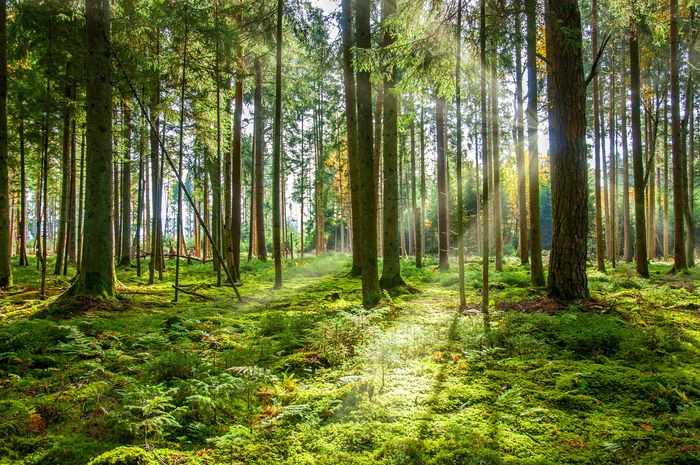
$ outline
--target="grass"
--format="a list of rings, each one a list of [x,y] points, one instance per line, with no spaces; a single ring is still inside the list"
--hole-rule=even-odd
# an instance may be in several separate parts
[[[207,298],[185,295],[172,303],[172,261],[160,282],[148,287],[147,276],[136,278],[134,270],[118,270],[120,300],[114,308],[96,307],[69,314],[51,303],[70,284],[67,278],[49,276],[49,301],[38,300],[39,273],[33,268],[14,269],[16,286],[0,296],[0,464],[207,464],[648,464],[700,464],[700,306],[698,270],[680,277],[667,276],[668,264],[653,264],[651,280],[638,279],[628,264],[602,274],[590,269],[591,303],[564,305],[545,300],[541,289],[530,288],[527,270],[509,259],[503,272],[491,272],[494,311],[491,331],[484,332],[479,315],[481,271],[477,264],[466,266],[467,313],[457,314],[457,269],[444,273],[437,272],[434,262],[419,270],[409,261],[402,262],[403,277],[420,293],[386,296],[377,309],[362,309],[359,279],[348,277],[349,257],[338,255],[285,262],[283,290],[273,291],[272,263],[243,262],[243,304],[236,301],[230,288],[217,286],[210,264],[183,266],[182,284]]]

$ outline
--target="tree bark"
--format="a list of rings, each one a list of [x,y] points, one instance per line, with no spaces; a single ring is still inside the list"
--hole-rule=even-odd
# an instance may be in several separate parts
[[[282,265],[281,214],[281,154],[282,92],[282,43],[283,35],[282,31],[283,11],[283,0],[277,0],[276,50],[275,85],[275,101],[273,129],[273,154],[272,225],[272,234],[275,275],[275,281],[274,288],[279,290],[282,286]]]
[[[110,196],[112,192],[112,106],[110,28],[110,2],[106,0],[86,0],[86,60],[87,68],[93,71],[88,74],[86,89],[87,114],[86,119],[86,142],[87,150],[85,220],[81,269],[76,281],[64,296],[88,296],[92,298],[109,298],[115,295],[115,283],[113,254],[114,250],[113,237],[110,233],[112,208]]]
[[[603,234],[602,198],[601,187],[601,153],[600,138],[601,134],[600,123],[600,111],[599,107],[600,95],[599,89],[598,76],[594,75],[592,82],[593,93],[594,153],[595,166],[594,169],[594,180],[596,243],[596,257],[597,269],[600,271],[605,271]],[[598,53],[598,19],[597,0],[592,0],[592,21],[591,44],[593,59],[595,59]]]
[[[260,58],[256,58],[254,62],[255,85],[254,98],[254,127],[255,149],[255,197],[257,254],[259,260],[267,260],[267,253],[265,235],[264,210],[264,147],[262,95],[262,75],[261,62]]]
[[[123,267],[129,267],[131,264],[131,153],[131,113],[128,100],[124,99],[122,103],[123,107],[123,154],[121,170],[121,236],[120,257],[118,261],[118,266]]]
[[[549,119],[549,141],[551,165],[553,231],[548,280],[548,292],[550,296],[567,300],[588,298],[586,268],[588,205],[587,164],[585,142],[586,123],[585,112],[585,84],[583,75],[581,25],[580,14],[577,0],[546,0],[547,10],[545,16],[547,56],[549,60],[548,77]]]
[[[12,286],[11,251],[9,180],[8,140],[7,121],[7,20],[6,1],[2,0],[0,4],[0,288]]]
[[[384,80],[383,117],[383,210],[382,218],[383,222],[382,234],[383,238],[383,265],[382,274],[379,284],[384,289],[392,289],[404,284],[400,270],[400,242],[399,233],[403,238],[403,230],[399,231],[399,192],[398,131],[396,84],[396,68],[385,70]],[[396,6],[393,0],[383,0],[381,17],[383,33],[383,47],[388,50],[394,42],[394,34],[390,29],[388,23],[396,12]]]
[[[520,261],[523,265],[527,264],[529,260],[528,253],[528,243],[526,181],[524,143],[524,123],[523,100],[523,81],[521,42],[519,36],[521,36],[521,0],[516,0],[516,15],[515,22],[516,30],[515,49],[516,85],[516,93],[515,97],[516,107],[515,124],[516,122],[515,135],[515,146],[517,170],[518,181],[517,182],[519,221],[519,251]]]
[[[643,277],[649,277],[647,258],[646,231],[645,216],[643,158],[642,149],[640,108],[641,104],[640,89],[639,51],[637,25],[632,23],[630,34],[630,74],[632,153],[634,188],[635,220],[635,257],[637,273]]]
[[[446,141],[446,103],[444,97],[440,97],[438,89],[435,101],[435,105],[437,156],[437,177],[438,199],[438,235],[439,257],[439,271],[445,271],[449,270],[449,238],[448,199]]]
[[[372,105],[370,75],[369,70],[357,71],[356,81],[357,87],[358,146],[359,169],[361,173],[375,173],[374,162],[372,132]],[[375,221],[361,221],[361,238],[363,242],[362,255],[362,283],[363,305],[368,308],[377,304],[381,297],[378,279],[377,260],[377,233]],[[356,48],[366,50],[371,48],[370,20],[371,4],[370,0],[356,0]],[[376,219],[376,186],[372,176],[362,176],[360,187],[361,196],[360,201],[362,218]]]
[[[360,232],[361,228],[360,201],[359,187],[360,183],[360,173],[358,167],[357,128],[356,100],[355,91],[355,79],[352,64],[352,26],[353,22],[351,4],[351,0],[342,0],[341,24],[342,36],[342,52],[344,95],[347,141],[348,163],[350,175],[350,184],[352,239],[352,268],[350,274],[355,277],[361,275],[361,256],[362,244]]]
[[[489,164],[488,160],[489,156],[489,152],[487,114],[487,96],[486,75],[487,71],[486,48],[486,0],[480,0],[480,90],[481,124],[481,136],[482,150],[481,152],[483,169],[482,182],[483,182],[482,191],[482,312],[484,316],[484,321],[488,323],[489,313],[489,254],[490,250],[489,225]]]

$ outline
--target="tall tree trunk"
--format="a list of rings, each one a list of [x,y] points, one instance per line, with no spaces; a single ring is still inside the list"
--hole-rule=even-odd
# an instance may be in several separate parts
[[[678,0],[670,0],[670,79],[671,101],[671,124],[673,188],[674,238],[674,259],[673,272],[681,272],[687,270],[687,259],[684,247],[684,222],[683,199],[684,193],[683,170],[680,111],[679,64],[679,33]]]
[[[445,98],[440,96],[438,89],[435,101],[435,105],[437,156],[437,177],[438,199],[438,234],[439,256],[439,270],[444,271],[449,270],[449,263],[448,259],[449,249],[449,239],[448,196],[446,142],[446,105]]]
[[[462,0],[458,0],[456,37],[457,47],[456,56],[455,77],[456,99],[456,129],[457,133],[456,164],[457,200],[457,222],[459,293],[460,302],[459,307],[462,312],[466,309],[465,282],[464,281],[464,248],[463,215],[463,197],[462,174],[462,130],[461,107],[461,64]]]
[[[78,195],[78,217],[77,240],[77,248],[76,271],[80,273],[82,258],[84,219],[84,182],[86,142],[86,135],[85,126],[81,132],[80,167],[80,179]]]
[[[20,207],[19,230],[19,266],[29,266],[27,254],[27,199],[25,145],[24,118],[23,114],[20,115],[19,128],[20,171]],[[0,11],[0,22],[3,21],[2,11]],[[2,104],[2,95],[0,90],[0,107]],[[3,33],[0,31],[0,45],[2,40]],[[0,87],[1,85],[1,76],[0,78]],[[4,53],[0,50],[0,54]],[[2,115],[0,112],[0,119]],[[0,67],[2,66],[0,61]]]
[[[400,243],[399,232],[403,238],[403,230],[399,231],[399,191],[398,132],[397,99],[395,86],[396,80],[396,69],[392,68],[384,77],[383,120],[383,226],[382,230],[383,238],[383,267],[380,285],[383,289],[392,289],[404,284],[400,270]],[[396,6],[394,0],[383,0],[381,17],[383,33],[383,46],[388,49],[394,42],[394,33],[388,24],[396,11]]]
[[[420,188],[421,196],[421,210],[420,214],[421,220],[421,234],[422,242],[421,247],[424,253],[425,249],[425,238],[426,234],[425,229],[425,223],[423,219],[425,217],[426,207],[426,196],[427,198],[426,190],[427,186],[426,181],[425,154],[425,133],[424,110],[423,102],[421,98],[420,130],[420,180],[421,184]]]
[[[490,94],[491,98],[491,150],[493,186],[493,233],[495,245],[495,267],[496,271],[503,271],[503,245],[502,208],[500,174],[500,134],[499,111],[499,86],[497,73],[498,67],[498,56],[497,45],[493,43],[491,53],[492,53],[491,62],[491,90]]]
[[[669,162],[668,139],[668,98],[664,95],[664,121],[663,138],[664,136],[663,147],[664,152],[663,185],[663,257],[664,261],[667,261],[669,257],[669,179]]]
[[[128,100],[124,99],[122,103],[123,107],[123,150],[121,172],[121,238],[120,257],[117,264],[121,267],[129,267],[131,264],[131,158],[131,113]]]
[[[421,268],[423,251],[422,242],[422,216],[421,211],[418,206],[417,197],[416,150],[415,131],[415,113],[411,119],[409,131],[410,131],[410,145],[411,167],[411,193],[414,227],[415,259],[415,264],[416,268]]]
[[[180,97],[179,143],[178,154],[178,166],[176,176],[180,181],[183,176],[183,150],[185,107],[186,74],[188,41],[188,20],[184,17],[184,39],[182,57]],[[180,266],[181,242],[185,240],[182,233],[183,223],[183,206],[182,199],[183,195],[182,191],[183,189],[181,184],[177,184],[177,213],[175,225],[176,233],[175,260],[176,269],[175,274],[174,297],[174,301],[178,302]],[[220,120],[219,116],[220,106],[217,98],[217,160],[220,159]],[[217,97],[218,95],[219,83],[217,78]],[[224,251],[223,247],[218,250]]]
[[[376,98],[374,116],[374,139],[373,143],[374,171],[375,192],[376,197],[375,201],[377,206],[377,216],[376,220],[377,224],[378,244],[378,252],[381,256],[383,249],[383,234],[382,230],[384,213],[382,197],[383,197],[382,187],[383,187],[381,170],[382,166],[381,154],[382,146],[382,136],[383,126],[382,122],[383,116],[383,102],[384,90],[383,86],[378,86],[377,94]]]
[[[2,0],[0,4],[0,288],[12,286],[12,272],[10,260],[11,256],[11,247],[9,191],[8,135],[7,126],[7,22],[6,1]]]
[[[490,249],[489,226],[489,162],[488,164],[489,153],[487,117],[487,96],[486,75],[487,71],[486,48],[486,0],[480,0],[480,26],[479,30],[480,40],[480,106],[482,118],[481,119],[481,138],[482,148],[481,152],[483,169],[482,183],[483,181],[482,194],[483,198],[482,207],[482,312],[484,316],[484,322],[488,324],[489,318],[489,253]]]
[[[370,76],[369,70],[358,71],[356,78],[357,88],[358,149],[359,168],[361,173],[375,173],[374,164],[372,130],[372,102]],[[361,221],[361,237],[363,242],[362,257],[362,283],[363,305],[368,308],[377,304],[381,296],[378,279],[377,254],[377,233],[375,221]],[[367,50],[371,48],[370,20],[371,4],[370,0],[356,0],[356,48]],[[376,186],[371,176],[361,176],[360,193],[361,217],[371,219],[376,218]]]
[[[549,140],[551,166],[553,231],[548,280],[548,291],[550,296],[566,299],[580,299],[588,297],[586,270],[588,211],[588,199],[587,166],[585,142],[586,125],[585,110],[585,87],[582,60],[582,46],[580,14],[577,0],[546,0],[547,10],[545,14],[546,46],[548,60]]]
[[[531,274],[531,283],[535,286],[544,286],[545,282],[541,252],[541,238],[539,191],[538,117],[537,112],[537,94],[538,90],[537,79],[536,48],[537,35],[536,14],[536,0],[525,0],[525,7],[527,26],[527,60],[528,82],[528,102],[527,109],[528,131],[529,214],[531,262],[530,270]]]
[[[518,194],[519,228],[519,253],[521,264],[525,265],[529,262],[528,251],[528,246],[526,182],[524,145],[524,123],[523,100],[523,78],[521,44],[521,40],[516,37],[515,46],[516,88],[516,115],[515,143],[516,159],[518,178],[517,190]],[[515,23],[517,36],[521,36],[521,0],[516,0],[516,14]]]
[[[616,233],[617,213],[617,174],[616,131],[615,106],[615,60],[614,53],[611,53],[610,61],[611,65],[609,116],[609,137],[610,169],[610,192],[609,197],[610,219],[610,223],[608,227],[610,231],[610,238],[609,257],[613,270],[616,266],[617,254],[617,237]]]
[[[70,200],[70,136],[71,114],[70,108],[71,90],[70,78],[71,72],[71,63],[67,62],[65,72],[64,100],[62,116],[63,121],[62,136],[61,169],[61,191],[58,228],[57,236],[56,259],[54,269],[54,274],[59,275],[62,273],[68,223],[68,208]]]
[[[151,258],[149,266],[149,284],[155,284],[155,273],[157,269],[160,275],[163,265],[162,248],[162,222],[161,215],[162,181],[160,177],[160,157],[159,138],[158,134],[160,123],[160,73],[158,69],[153,72],[152,93],[150,99],[149,115],[152,125],[150,132],[151,185],[153,216],[152,214],[151,241]],[[155,33],[156,56],[159,56],[160,42],[160,31],[155,29]]]
[[[92,298],[109,298],[115,295],[115,283],[113,253],[113,237],[110,233],[112,179],[111,175],[112,157],[112,93],[110,77],[111,73],[110,22],[110,2],[106,0],[86,0],[86,60],[87,68],[94,71],[88,74],[86,89],[87,113],[86,119],[87,141],[87,158],[85,220],[82,260],[80,273],[72,286],[64,295],[69,296],[88,296]]]
[[[628,143],[627,120],[627,90],[628,88],[624,71],[626,69],[625,64],[624,54],[621,54],[621,83],[620,88],[621,94],[620,101],[622,152],[623,206],[623,254],[625,263],[631,263],[632,259],[632,238],[630,212],[629,183],[629,162]]]
[[[635,220],[635,252],[636,270],[641,277],[649,277],[647,257],[644,193],[644,182],[640,108],[641,104],[640,88],[639,50],[637,24],[631,24],[629,47],[630,51],[631,126],[632,138],[632,153],[634,188]]]
[[[241,228],[241,195],[242,191],[241,170],[242,115],[243,107],[243,85],[244,79],[242,50],[237,50],[237,63],[235,81],[233,127],[232,162],[232,221],[231,236],[234,271],[235,277],[240,281]]]
[[[600,96],[598,78],[595,74],[592,81],[593,92],[594,156],[595,163],[594,172],[595,217],[596,235],[596,257],[597,269],[600,271],[605,271],[603,234],[602,198],[601,187],[601,154],[600,139],[601,135],[600,122],[600,111],[599,107]],[[592,10],[593,14],[592,19],[591,44],[593,59],[595,59],[598,52],[598,19],[597,0],[592,0]]]
[[[273,128],[273,154],[272,225],[272,235],[275,276],[274,288],[279,290],[282,286],[282,265],[281,214],[281,153],[282,95],[282,42],[283,0],[277,0],[276,50],[275,85],[275,102]]]
[[[146,191],[146,183],[147,175],[146,170],[147,166],[145,156],[145,132],[146,128],[143,115],[142,114],[141,123],[138,129],[139,133],[139,152],[138,179],[137,204],[135,245],[136,249],[136,266],[137,276],[140,277],[142,273],[141,268],[141,261],[142,239],[144,237],[141,232],[143,224],[144,203],[144,199]]]
[[[255,83],[254,100],[254,127],[255,149],[255,196],[256,226],[257,254],[259,260],[267,260],[267,253],[265,237],[264,208],[264,147],[262,95],[262,75],[261,62],[260,58],[256,58],[254,62]]]
[[[357,129],[357,124],[355,86],[355,79],[352,64],[352,26],[353,22],[351,4],[351,0],[342,0],[341,26],[342,34],[342,52],[344,95],[347,142],[348,163],[350,175],[350,184],[352,239],[352,268],[350,274],[354,276],[359,276],[361,272],[361,255],[362,247],[360,205],[360,173],[358,168]]]

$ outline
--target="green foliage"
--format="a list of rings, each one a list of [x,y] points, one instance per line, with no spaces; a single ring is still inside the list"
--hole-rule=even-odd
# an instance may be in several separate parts
[[[89,465],[156,465],[158,462],[154,459],[145,451],[138,447],[118,447],[90,460]]]

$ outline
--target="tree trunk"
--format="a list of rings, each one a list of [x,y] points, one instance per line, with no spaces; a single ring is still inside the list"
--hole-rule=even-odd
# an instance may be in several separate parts
[[[63,115],[61,166],[61,191],[57,237],[56,258],[54,269],[54,275],[58,275],[62,274],[64,256],[66,245],[66,238],[68,226],[68,208],[70,200],[70,136],[71,114],[70,108],[71,90],[70,80],[71,68],[70,62],[66,63],[65,77]]]
[[[448,198],[446,142],[446,103],[444,97],[440,97],[438,89],[435,101],[435,105],[437,156],[437,177],[438,199],[438,235],[439,257],[439,267],[440,271],[445,271],[449,270],[449,262],[448,256],[449,252],[448,207]]]
[[[8,137],[7,124],[7,22],[6,1],[2,0],[0,4],[0,288],[8,287],[12,285],[11,253],[9,189]]]
[[[261,62],[260,58],[256,58],[254,62],[255,83],[254,100],[254,121],[255,155],[255,198],[257,254],[259,260],[267,260],[267,253],[265,235],[264,210],[264,147],[262,95],[262,77]]]
[[[353,22],[351,4],[351,0],[342,0],[341,26],[342,34],[342,52],[344,95],[346,124],[348,161],[350,176],[350,184],[352,239],[352,268],[350,274],[354,276],[359,276],[361,272],[361,256],[362,244],[360,232],[361,228],[360,201],[359,187],[360,183],[360,173],[358,167],[356,99],[355,92],[355,79],[352,64],[352,26]]]
[[[130,156],[131,148],[131,113],[128,100],[124,99],[122,103],[123,107],[123,156],[121,170],[121,238],[120,257],[117,264],[121,267],[129,267],[131,264],[131,164]]]
[[[106,0],[86,0],[86,60],[87,68],[93,71],[88,74],[86,89],[87,114],[86,119],[87,170],[86,176],[85,225],[83,232],[83,242],[84,246],[80,273],[72,286],[64,295],[69,296],[88,296],[92,298],[109,298],[115,295],[115,283],[113,253],[113,237],[110,233],[112,178],[111,174],[112,160],[112,108],[110,28],[110,2]]]
[[[19,266],[29,266],[27,254],[27,199],[25,147],[24,118],[23,115],[20,115],[19,128],[20,171],[20,207],[19,230]],[[0,11],[0,21],[3,21],[2,11]],[[3,34],[0,31],[0,41],[2,41]],[[0,92],[0,105],[2,105],[1,101],[2,97]],[[0,83],[2,78],[0,76]]]
[[[497,45],[492,43],[491,72],[491,139],[492,145],[491,150],[493,186],[493,232],[495,247],[495,267],[496,271],[503,271],[503,246],[502,207],[500,177],[500,134],[499,111],[499,86],[497,73],[498,67],[498,56]]]
[[[282,42],[283,34],[282,30],[283,12],[283,0],[277,0],[276,48],[275,87],[275,99],[273,137],[273,154],[272,225],[272,235],[275,275],[275,281],[274,288],[279,290],[282,286],[282,266],[281,215],[281,154],[282,92]]]
[[[486,48],[486,0],[480,0],[480,90],[481,124],[481,138],[482,148],[481,152],[483,169],[482,206],[482,311],[485,323],[489,321],[489,254],[490,250],[489,225],[489,164],[488,162],[489,154],[487,114],[487,96],[486,75],[487,71]]]
[[[243,107],[243,84],[244,80],[243,69],[243,60],[242,51],[239,49],[237,53],[237,64],[235,80],[233,125],[232,164],[232,218],[231,235],[233,262],[234,267],[233,274],[240,281],[241,228],[241,195],[242,191],[241,170],[242,115]]]
[[[585,108],[585,87],[582,60],[581,22],[577,0],[546,0],[547,10],[545,16],[547,56],[549,60],[548,77],[549,119],[549,141],[551,165],[553,231],[548,280],[548,291],[550,296],[568,300],[588,298],[586,270],[588,199],[587,166],[585,140],[586,127]]]
[[[532,285],[537,287],[544,286],[545,282],[541,252],[541,237],[539,193],[539,164],[538,143],[537,86],[536,44],[537,38],[536,9],[536,0],[525,0],[525,7],[527,26],[527,61],[528,83],[528,103],[527,107],[528,135],[529,214],[531,261],[530,271]]]
[[[593,94],[594,152],[594,158],[595,162],[594,173],[595,216],[596,236],[596,257],[597,269],[605,272],[603,231],[602,203],[601,182],[601,155],[600,138],[601,134],[600,123],[600,113],[599,104],[600,96],[598,78],[595,74],[592,81]],[[592,0],[592,21],[591,42],[592,54],[594,60],[598,52],[598,19],[597,0]]]
[[[383,223],[382,231],[383,237],[383,267],[380,285],[383,289],[392,289],[404,284],[400,270],[400,242],[399,234],[403,235],[403,230],[399,231],[399,180],[397,99],[395,87],[397,71],[393,68],[384,76],[383,121],[383,211],[382,217]],[[393,33],[387,23],[391,20],[396,11],[396,4],[391,0],[383,0],[381,17],[383,32],[383,46],[388,49],[394,42]]]
[[[639,51],[637,25],[632,23],[630,35],[630,73],[632,152],[634,187],[635,219],[635,252],[636,270],[641,277],[649,277],[647,257],[644,193],[644,182],[640,108],[641,104],[640,91]]]
[[[374,162],[372,132],[372,105],[370,75],[369,70],[358,71],[356,78],[357,88],[358,154],[360,173],[375,173]],[[361,237],[363,245],[362,254],[362,283],[363,305],[368,308],[377,304],[381,296],[378,279],[377,260],[377,233],[375,221],[361,221]],[[370,0],[356,0],[356,48],[367,50],[371,48],[370,18],[371,6]],[[360,215],[364,218],[372,219],[376,217],[376,186],[371,176],[362,176],[360,187]]]
[[[462,173],[462,135],[461,90],[461,64],[462,0],[458,0],[456,37],[457,47],[456,56],[455,77],[456,99],[456,129],[457,133],[456,164],[457,200],[457,225],[459,292],[460,303],[459,307],[461,311],[466,310],[466,305],[464,271],[464,248],[463,215],[463,196]]]
[[[526,182],[524,146],[524,123],[523,100],[523,81],[521,42],[520,38],[516,38],[515,45],[516,89],[516,109],[515,148],[518,179],[517,188],[518,195],[519,227],[519,251],[520,261],[523,265],[527,264],[529,260],[528,253],[528,246]],[[516,14],[515,23],[517,36],[521,36],[521,0],[516,0]]]

